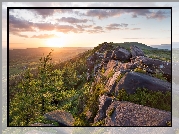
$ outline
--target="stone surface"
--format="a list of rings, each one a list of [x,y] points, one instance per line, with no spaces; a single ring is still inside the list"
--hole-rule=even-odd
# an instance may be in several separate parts
[[[107,76],[110,72],[114,70],[114,68],[118,65],[118,61],[114,60],[110,60],[107,65],[107,68],[104,74],[104,76]]]
[[[128,72],[130,73],[126,73],[117,84],[116,89],[115,87],[115,91],[117,94],[118,90],[125,89],[128,94],[136,93],[135,92],[138,87],[139,88],[147,88],[148,90],[157,91],[163,91],[161,92],[171,91],[171,83],[165,81],[152,77],[151,76],[136,72]]]
[[[111,104],[112,100],[112,98],[104,95],[99,98],[99,103],[100,103],[98,112],[95,118],[94,119],[94,123],[95,123],[105,118],[106,116],[106,111],[110,104]]]
[[[65,111],[59,110],[55,110],[57,111],[54,111],[47,113],[44,115],[46,119],[58,122],[60,126],[73,126],[74,121],[75,121],[72,115],[69,113]]]
[[[144,54],[142,50],[138,47],[134,45],[130,47],[131,51],[132,58],[133,57],[140,56],[144,56]]]
[[[108,50],[108,51],[105,52],[103,60],[104,63],[109,63],[107,62],[112,59],[111,58],[113,52]]]
[[[171,81],[171,72],[172,72],[171,68],[171,64],[172,63],[163,61],[156,59],[154,59],[142,56],[138,56],[135,60],[135,62],[136,62],[140,63],[139,62],[144,66],[145,66],[147,71],[151,73],[155,73],[159,72],[157,73],[161,73],[165,76],[163,77],[166,77],[168,81]]]
[[[107,117],[105,119],[105,125],[108,126],[167,126],[167,121],[171,121],[171,112],[169,112],[152,108],[145,106],[140,105],[129,102],[123,101],[114,101],[108,108],[106,112],[108,114]],[[109,114],[111,111],[111,110],[114,111],[110,114]]]
[[[115,60],[118,60],[123,62],[130,61],[131,55],[131,53],[127,50],[123,48],[119,47],[115,49],[112,54],[111,58]]]

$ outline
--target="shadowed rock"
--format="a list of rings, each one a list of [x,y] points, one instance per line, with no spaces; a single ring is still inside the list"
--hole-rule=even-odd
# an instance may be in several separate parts
[[[125,89],[128,94],[136,93],[135,92],[138,87],[139,88],[147,88],[148,90],[157,91],[163,91],[161,92],[171,91],[171,83],[155,78],[141,73],[133,72],[128,72],[130,73],[126,73],[121,79],[118,83],[115,89],[116,94],[119,90],[124,89]]]
[[[164,76],[164,78],[165,76],[170,83],[171,80],[171,72],[172,72],[171,68],[171,64],[172,63],[163,61],[156,59],[154,59],[142,56],[138,56],[135,60],[135,62],[137,62],[141,64],[146,67],[146,70],[151,73],[157,73],[157,71],[163,74]]]
[[[108,114],[106,118],[105,119],[105,125],[108,126],[167,126],[167,121],[171,121],[171,112],[169,112],[152,108],[145,106],[140,105],[129,102],[123,101],[114,101],[108,108],[106,112]]]
[[[112,98],[104,95],[99,98],[100,105],[99,106],[99,110],[95,118],[94,119],[94,123],[95,123],[105,118],[106,116],[106,111],[110,104],[111,104],[112,100]]]
[[[138,47],[134,45],[130,47],[131,51],[132,58],[133,57],[140,56],[144,56],[144,54],[142,50]]]
[[[55,110],[57,111],[54,111],[47,113],[44,115],[46,119],[58,122],[60,126],[73,126],[74,120],[73,116],[69,113],[64,111],[59,110]]]
[[[105,52],[103,60],[104,63],[109,63],[107,62],[112,59],[111,58],[113,52],[108,50],[108,51]]]
[[[119,47],[115,49],[112,54],[111,58],[115,60],[124,61],[122,62],[126,61],[130,61],[131,55],[131,53],[127,50],[123,48]]]

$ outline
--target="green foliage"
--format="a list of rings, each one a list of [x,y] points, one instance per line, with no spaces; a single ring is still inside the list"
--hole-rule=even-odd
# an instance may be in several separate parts
[[[112,70],[108,73],[107,78],[108,79],[113,76],[115,72]]]
[[[142,70],[144,69],[137,67],[139,68],[135,68],[134,71],[135,72],[143,73],[146,74],[146,70]]]
[[[167,77],[166,79],[161,72],[157,72],[154,74],[152,74],[152,76],[162,80],[167,81]]]
[[[101,120],[93,124],[92,126],[104,126],[105,124],[105,120],[103,120],[105,119]]]
[[[111,110],[110,108],[110,111],[108,111],[107,115],[110,116],[113,114],[116,108],[114,106]]]
[[[119,75],[116,80],[117,84],[125,74],[121,74],[123,73],[119,74]]]
[[[142,89],[138,88],[134,94],[130,94],[130,95],[126,93],[126,91],[124,89],[120,90],[116,98],[118,99],[116,100],[125,101],[134,102],[134,103],[147,106],[163,110],[170,111],[171,111],[171,92],[162,93],[161,91],[150,91],[146,89]]]

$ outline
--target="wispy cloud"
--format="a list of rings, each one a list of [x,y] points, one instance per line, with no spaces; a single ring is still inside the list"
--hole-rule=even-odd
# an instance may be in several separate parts
[[[41,34],[39,35],[34,35],[30,38],[40,38],[41,39],[46,38],[59,37],[53,34]]]
[[[118,23],[113,23],[108,25],[105,27],[107,30],[118,30],[124,28],[122,27],[127,27],[129,25],[125,23],[117,24]]]
[[[85,23],[89,20],[85,19],[79,19],[72,17],[62,17],[61,19],[57,19],[58,22],[62,22],[75,23]]]
[[[133,28],[130,30],[140,30],[142,28]]]
[[[88,10],[85,15],[91,17],[99,17],[97,18],[101,19],[117,16],[121,16],[123,14],[131,14],[133,18],[137,18],[139,16],[143,16],[149,19],[160,19],[160,20],[165,18],[170,17],[170,12],[169,12],[162,10],[158,10],[142,9],[94,9],[92,10]]]

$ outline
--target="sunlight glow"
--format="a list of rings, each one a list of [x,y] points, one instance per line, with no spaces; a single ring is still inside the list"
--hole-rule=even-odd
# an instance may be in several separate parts
[[[46,43],[48,46],[49,47],[64,47],[64,43],[65,43],[63,39],[61,38],[51,38],[47,39]]]

